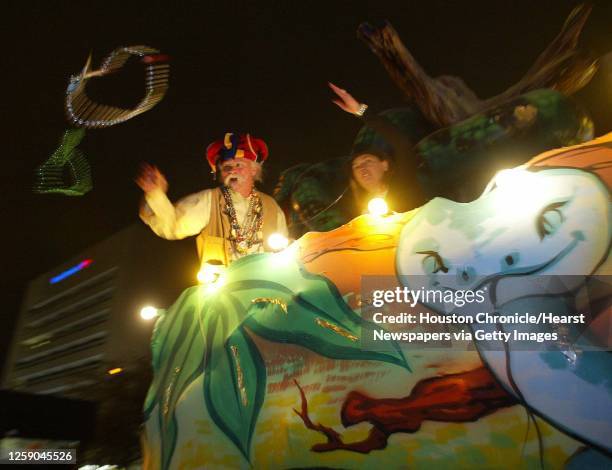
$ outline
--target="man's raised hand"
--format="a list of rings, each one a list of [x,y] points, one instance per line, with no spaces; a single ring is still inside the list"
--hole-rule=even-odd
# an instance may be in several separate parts
[[[168,183],[164,176],[156,166],[146,163],[142,163],[138,174],[135,180],[136,184],[146,193],[159,189],[165,193],[168,189]]]

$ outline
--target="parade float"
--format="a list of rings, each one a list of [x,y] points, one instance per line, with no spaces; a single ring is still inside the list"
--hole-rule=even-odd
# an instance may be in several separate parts
[[[404,89],[425,83],[415,108],[432,126],[416,145],[427,164],[419,179],[432,191],[429,203],[407,213],[358,216],[331,231],[307,233],[280,252],[246,256],[206,283],[187,289],[169,309],[160,312],[152,338],[153,380],[144,404],[144,468],[603,468],[611,463],[612,410],[609,263],[611,234],[612,134],[593,140],[591,120],[566,95],[591,77],[593,63],[579,62],[574,49],[586,10],[579,9],[524,81],[504,96],[479,102],[467,92],[443,101],[457,80],[422,81],[422,70],[391,73]],[[338,197],[332,190],[318,193],[315,186],[330,182],[315,175],[332,175],[322,163],[288,172],[278,192],[290,199],[298,219],[316,228],[314,217]],[[434,330],[421,323],[378,323],[386,307],[375,303],[374,291],[397,292],[404,290],[450,294],[480,293],[477,311],[437,297],[416,299],[402,314],[427,312],[434,319],[464,317],[461,323],[439,321]],[[403,61],[388,58],[400,49],[389,24],[380,29],[361,28],[373,48],[392,69]],[[452,335],[462,329],[462,347],[424,341],[424,333]],[[513,164],[497,174],[498,150],[514,148]],[[489,184],[471,186],[470,174],[486,167]],[[521,314],[546,312],[548,321],[522,323]],[[525,344],[504,335],[514,331],[538,339]],[[420,333],[420,341],[405,340],[412,333]],[[487,312],[489,320],[481,321],[477,313]]]
[[[365,468],[379,464],[389,468],[472,467],[494,468],[507,465],[561,468],[572,458],[604,460],[611,449],[610,430],[612,415],[609,288],[605,277],[609,272],[612,158],[612,134],[586,144],[541,154],[513,175],[502,177],[482,196],[468,205],[437,198],[416,211],[382,217],[365,215],[329,233],[309,233],[279,253],[254,255],[233,263],[218,282],[189,289],[158,320],[153,339],[154,380],[145,403],[146,468],[289,468],[298,467]],[[392,340],[370,347],[364,338],[379,326],[363,318],[362,275],[393,277],[398,285],[411,285],[411,280],[448,280],[443,290],[489,286],[486,310],[492,312],[516,310],[560,312],[560,301],[565,309],[594,278],[606,285],[591,300],[588,320],[571,338],[550,343],[545,350],[494,349],[475,341],[472,351],[414,349]],[[550,275],[580,275],[580,284],[568,284],[552,296],[545,285],[538,292],[538,280]],[[515,299],[502,296],[509,290],[503,284],[521,281]],[[417,306],[444,315],[450,312],[436,303]],[[554,331],[555,325],[538,325],[538,331]],[[443,264],[444,276],[436,272],[436,259]]]

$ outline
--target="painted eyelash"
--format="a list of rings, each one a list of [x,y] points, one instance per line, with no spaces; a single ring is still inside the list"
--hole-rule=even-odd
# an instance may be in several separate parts
[[[566,205],[568,201],[563,201],[550,204],[544,208],[542,210],[538,216],[536,222],[536,230],[540,239],[543,240],[547,236],[551,235],[554,231],[549,230],[546,226],[547,222],[544,217],[546,213],[551,212],[555,212],[560,216],[561,222],[565,221],[563,214],[560,209]]]
[[[426,257],[423,261],[429,257],[433,257],[436,264],[436,268],[434,269],[433,273],[438,273],[440,270],[444,273],[448,273],[448,267],[446,267],[441,257],[438,252],[429,250],[427,251],[420,251],[416,253],[426,255]]]

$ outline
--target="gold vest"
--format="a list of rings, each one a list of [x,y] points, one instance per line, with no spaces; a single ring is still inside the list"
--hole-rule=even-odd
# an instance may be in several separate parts
[[[229,240],[230,228],[230,222],[228,217],[225,212],[226,205],[221,190],[218,186],[212,191],[211,200],[211,209],[209,222],[196,239],[198,254],[202,264],[210,260],[216,260],[221,261],[226,267],[231,260],[231,244]],[[268,252],[266,242],[271,234],[278,230],[277,221],[278,208],[274,199],[266,194],[256,191],[262,202],[263,214],[262,232],[264,244],[264,250]]]

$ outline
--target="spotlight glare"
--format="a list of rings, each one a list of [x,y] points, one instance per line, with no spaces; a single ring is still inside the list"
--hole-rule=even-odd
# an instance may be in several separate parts
[[[219,274],[213,282],[205,284],[205,291],[209,293],[214,293],[224,285],[226,280],[224,275],[223,274]]]
[[[158,312],[156,308],[152,306],[144,306],[140,311],[140,315],[142,319],[146,320],[150,320],[158,316]]]
[[[378,197],[370,200],[368,204],[368,210],[371,215],[377,216],[381,216],[386,215],[389,211],[388,206],[384,198]]]
[[[289,240],[283,235],[279,233],[272,233],[268,238],[267,242],[269,247],[274,251],[279,251],[284,249],[289,245]]]
[[[202,284],[210,284],[217,283],[225,269],[224,265],[210,262],[206,262],[198,273],[197,276],[198,281]]]
[[[275,264],[280,265],[288,265],[291,261],[295,260],[298,255],[298,244],[299,243],[295,242],[290,245],[281,251],[276,252],[272,256],[272,260],[273,258]]]

